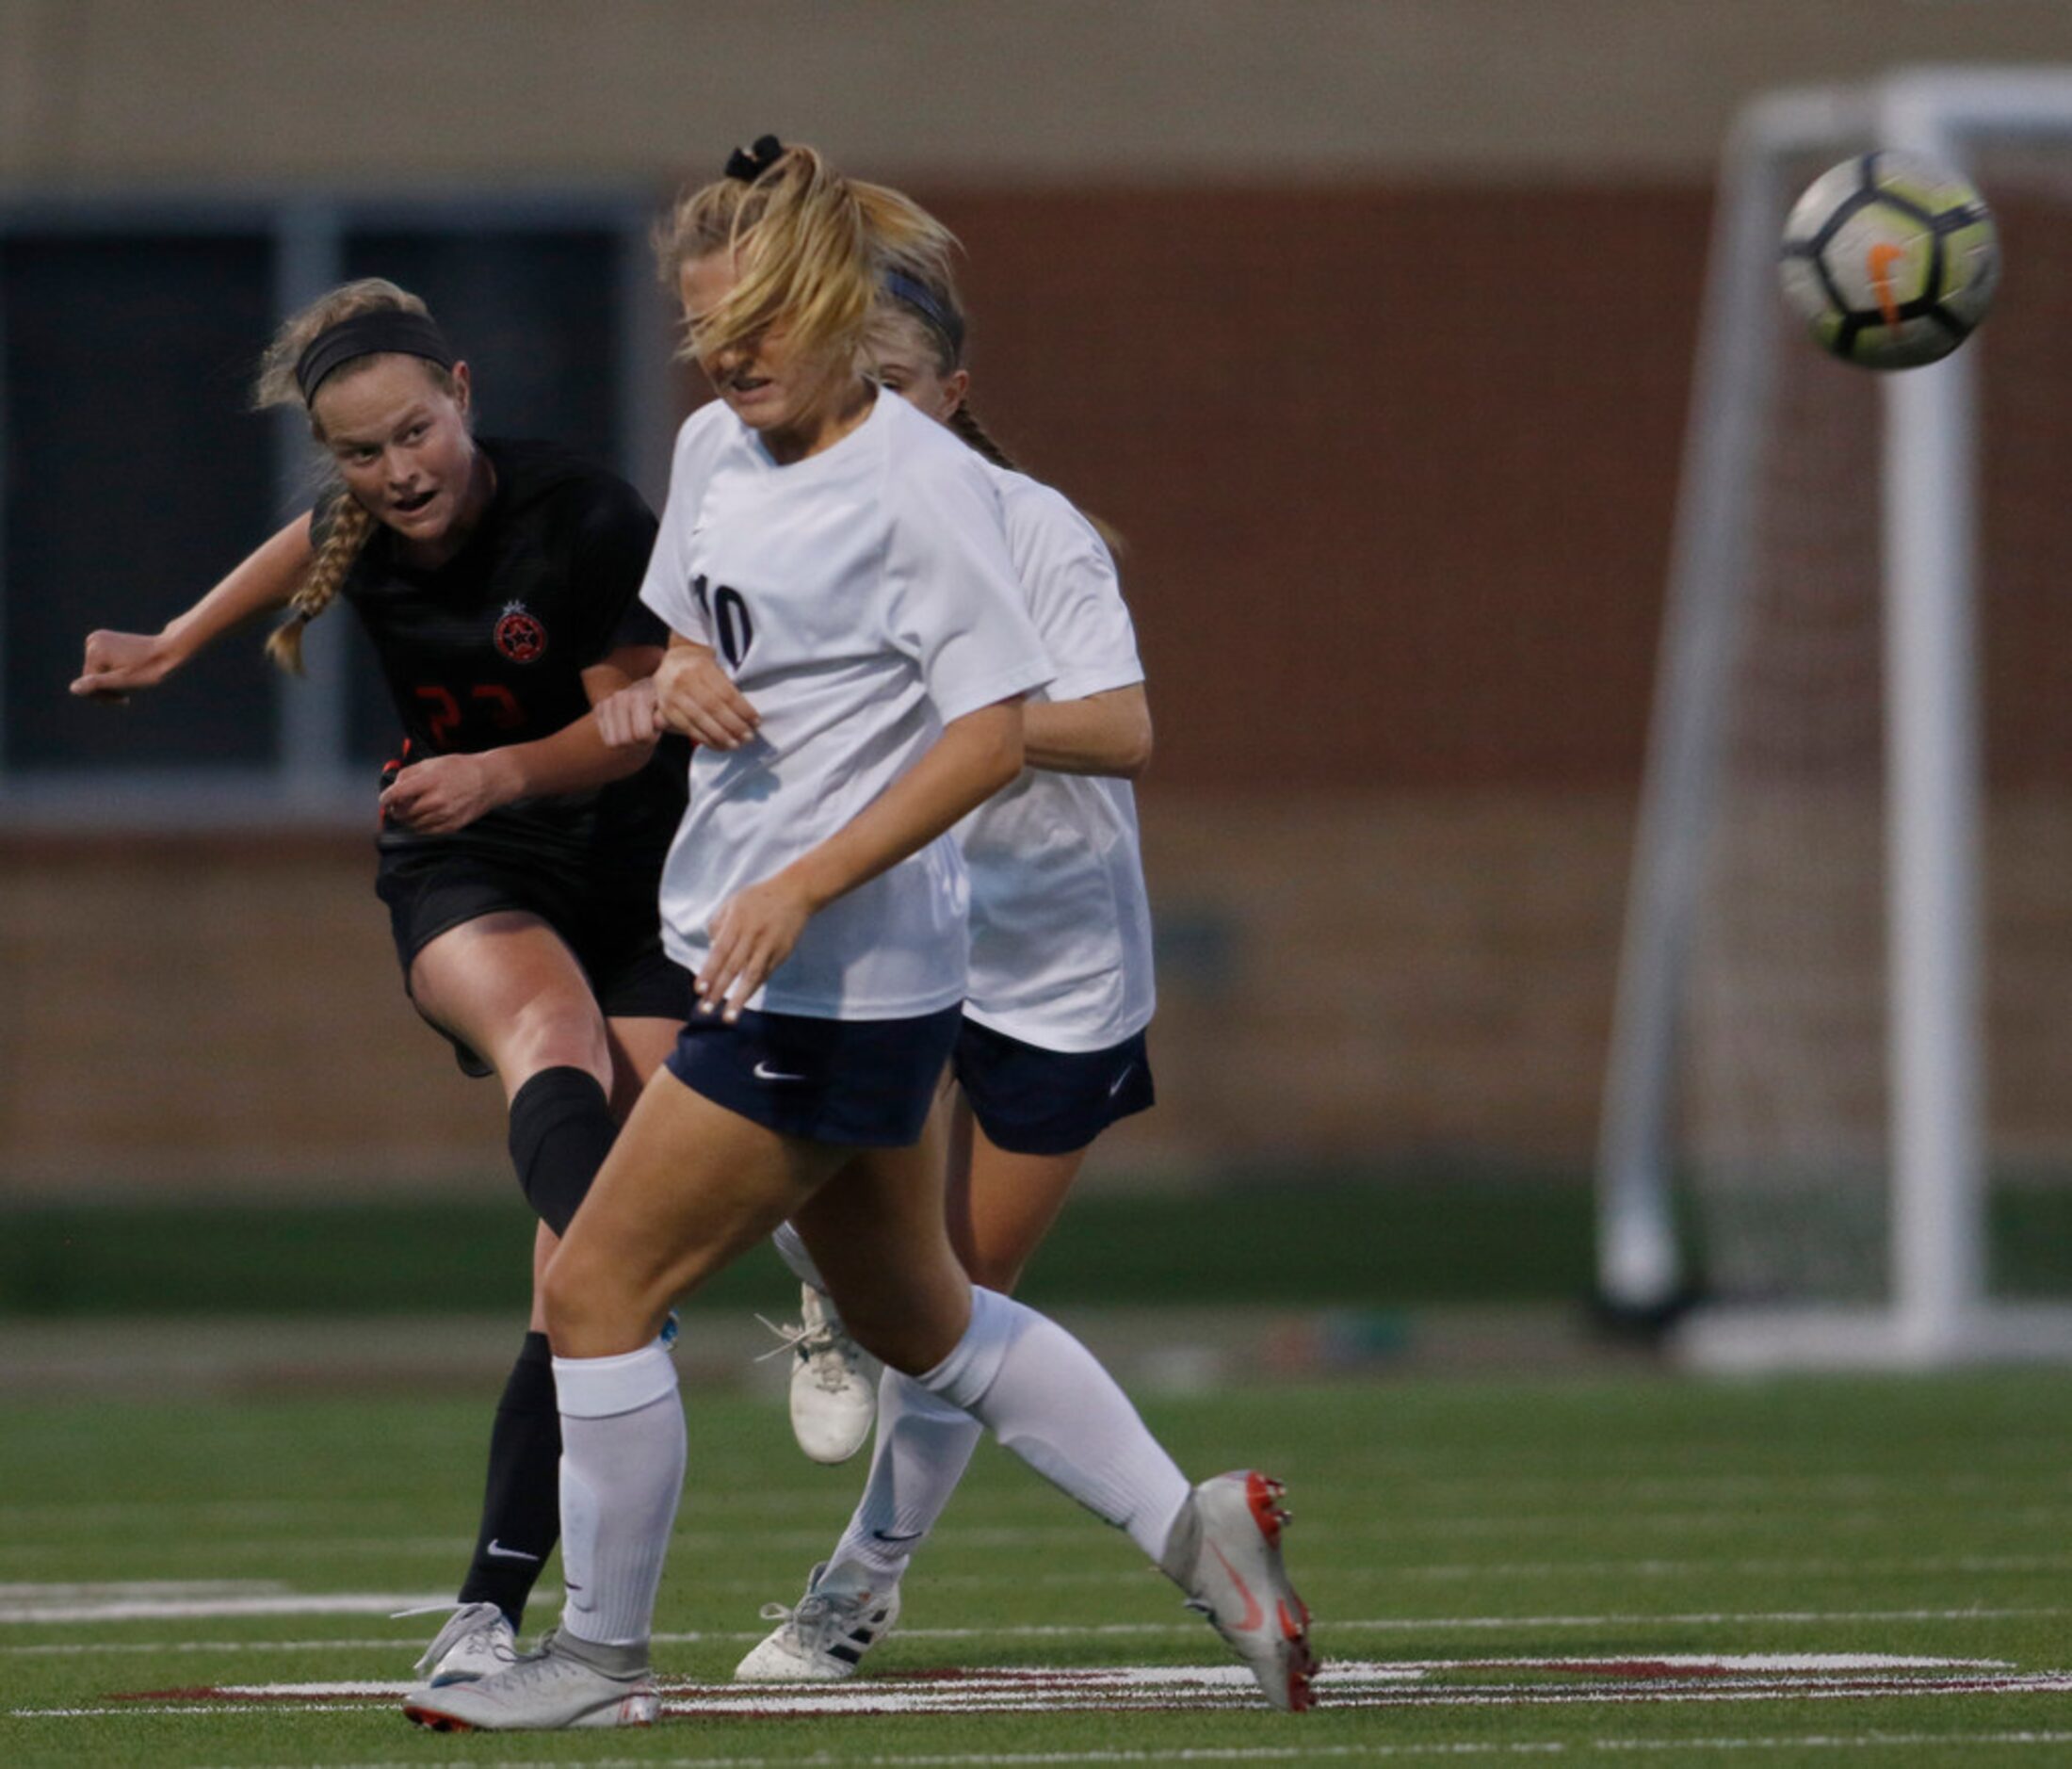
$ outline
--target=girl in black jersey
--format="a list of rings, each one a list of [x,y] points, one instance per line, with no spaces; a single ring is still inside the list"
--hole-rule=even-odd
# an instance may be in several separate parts
[[[262,365],[259,404],[299,403],[338,479],[313,511],[287,525],[158,634],[90,633],[73,693],[112,699],[157,683],[248,616],[288,608],[267,648],[283,667],[299,672],[301,630],[342,593],[372,639],[404,730],[401,755],[384,774],[377,876],[412,1000],[474,1074],[496,1073],[510,1103],[510,1155],[541,1222],[534,1258],[538,1275],[612,1143],[618,1118],[670,1050],[690,1006],[689,980],[660,950],[656,876],[685,803],[683,758],[606,745],[589,708],[655,668],[668,635],[637,597],[656,524],[637,492],[553,445],[476,438],[469,430],[470,376],[414,295],[375,279],[339,288],[283,325]],[[497,1413],[481,1534],[458,1609],[420,1665],[436,1680],[478,1676],[507,1662],[526,1598],[556,1538],[558,1426],[549,1355],[538,1307]]]

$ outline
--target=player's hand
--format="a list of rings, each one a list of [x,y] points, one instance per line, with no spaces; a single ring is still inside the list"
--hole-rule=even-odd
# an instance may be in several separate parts
[[[651,678],[662,728],[680,733],[712,748],[732,751],[753,738],[760,723],[759,714],[707,652],[693,646],[672,646],[665,656],[656,674]]]
[[[646,676],[608,695],[597,703],[593,709],[603,740],[612,748],[643,747],[652,744],[664,727],[657,708],[654,679]]]
[[[177,667],[179,660],[163,636],[97,630],[87,636],[81,674],[69,685],[72,695],[118,702],[126,698],[131,691],[157,685]]]
[[[780,875],[741,890],[722,904],[710,922],[710,949],[695,982],[700,1014],[719,1014],[728,1023],[736,1022],[743,1006],[792,951],[813,910],[803,890]]]
[[[480,755],[448,755],[404,766],[378,801],[383,821],[422,834],[449,833],[463,828],[510,797],[492,757]]]

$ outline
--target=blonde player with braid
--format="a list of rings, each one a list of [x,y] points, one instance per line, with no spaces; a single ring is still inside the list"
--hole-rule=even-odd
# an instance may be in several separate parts
[[[811,149],[765,141],[680,204],[663,243],[696,358],[719,392],[679,432],[668,505],[641,595],[672,629],[654,697],[659,722],[680,729],[676,674],[714,657],[760,715],[754,735],[730,751],[694,751],[689,809],[663,873],[667,945],[696,978],[700,1007],[634,1111],[547,1272],[544,1293],[562,1418],[564,1607],[560,1626],[510,1671],[407,1698],[406,1715],[439,1729],[545,1729],[648,1724],[660,1709],[649,1658],[656,1597],[687,1469],[686,1419],[672,1364],[655,1336],[672,1302],[790,1220],[797,1225],[847,1324],[872,1355],[985,1426],[1039,1472],[1128,1536],[1204,1612],[1282,1710],[1310,1705],[1308,1619],[1280,1564],[1278,1485],[1250,1472],[1190,1485],[1091,1353],[1051,1321],[966,1278],[946,1231],[941,1161],[918,1143],[964,1014],[966,882],[953,826],[1022,772],[1024,697],[1057,674],[1027,613],[1002,527],[999,490],[969,448],[860,370],[881,273],[915,213],[839,176]],[[699,1502],[724,1516],[726,1494],[701,1490]]]
[[[302,631],[342,596],[374,642],[402,729],[402,754],[383,776],[377,874],[411,999],[473,1074],[496,1074],[510,1101],[510,1150],[523,1189],[540,1218],[534,1269],[542,1268],[615,1137],[618,1118],[671,1047],[690,1003],[688,977],[661,952],[655,895],[663,855],[684,804],[683,758],[605,743],[591,706],[658,663],[667,629],[637,601],[656,521],[632,487],[557,446],[474,436],[470,373],[415,296],[373,279],[338,288],[283,324],[262,364],[258,402],[301,406],[336,480],[328,492],[157,634],[91,633],[74,694],[115,699],[163,681],[198,652],[252,616],[287,608],[267,648],[283,669],[299,670]],[[495,1416],[481,1530],[455,1610],[419,1665],[435,1681],[465,1680],[510,1663],[526,1598],[556,1541],[558,1429],[547,1344],[537,1309]]]

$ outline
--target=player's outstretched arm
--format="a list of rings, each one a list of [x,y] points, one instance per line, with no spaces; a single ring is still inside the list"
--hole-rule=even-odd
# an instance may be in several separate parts
[[[1025,709],[1025,766],[1051,771],[1137,779],[1148,767],[1153,750],[1153,727],[1144,686],[1136,684],[1073,700],[1029,704]]]
[[[1021,771],[1023,706],[1019,697],[976,710],[949,722],[923,756],[850,822],[770,878],[735,894],[714,915],[707,960],[696,982],[704,1012],[721,1009],[730,1020],[790,951],[813,913],[921,849],[1011,781]]]
[[[622,647],[581,674],[593,710],[546,738],[477,753],[436,755],[405,767],[379,801],[385,820],[422,834],[448,833],[467,826],[488,811],[518,799],[591,789],[629,776],[646,763],[656,738],[651,731],[644,741],[615,745],[607,740],[594,709],[653,674],[663,654],[658,646]]]
[[[96,630],[87,637],[81,674],[69,686],[73,695],[113,700],[157,684],[223,634],[255,615],[285,606],[314,561],[310,517],[305,513],[269,538],[195,604],[154,635]]]

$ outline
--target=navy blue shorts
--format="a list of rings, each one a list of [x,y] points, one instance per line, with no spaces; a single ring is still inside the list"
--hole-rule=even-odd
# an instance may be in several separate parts
[[[1153,1106],[1155,1092],[1145,1036],[1142,1031],[1114,1046],[1094,1052],[1059,1053],[1020,1041],[966,1018],[959,1031],[952,1067],[988,1140],[1006,1152],[1029,1155],[1062,1155],[1087,1148],[1109,1124]]]
[[[704,1096],[776,1132],[844,1147],[905,1147],[919,1141],[963,1020],[961,1005],[918,1017],[889,1020],[839,1020],[744,1010],[731,1026],[716,1014],[692,1013],[666,1063],[675,1078]]]

